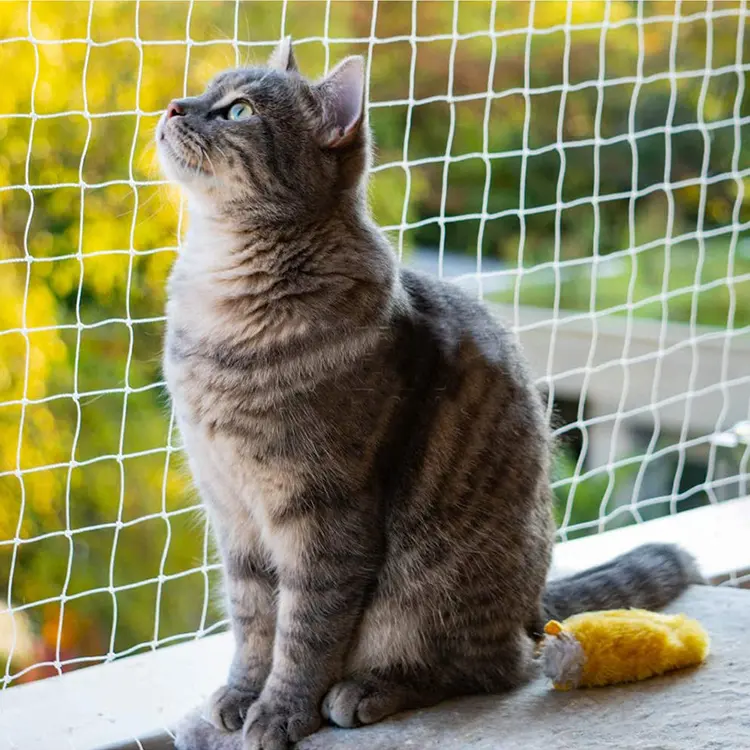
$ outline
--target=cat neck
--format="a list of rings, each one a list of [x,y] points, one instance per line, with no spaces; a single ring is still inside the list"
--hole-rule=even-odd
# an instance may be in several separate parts
[[[268,220],[259,220],[238,209],[236,216],[213,211],[198,203],[190,203],[188,229],[181,245],[180,260],[186,274],[209,283],[218,280],[249,278],[260,273],[281,276],[294,272],[312,275],[348,269],[359,277],[372,273],[374,281],[392,276],[396,265],[395,254],[381,230],[372,222],[366,209],[358,205],[342,205],[340,209],[323,215]]]
[[[199,328],[212,337],[226,330],[230,319],[237,331],[241,327],[249,339],[272,341],[280,335],[282,324],[284,338],[292,331],[302,335],[312,327],[369,327],[379,324],[400,296],[396,257],[384,236],[363,211],[341,211],[318,220],[295,223],[255,224],[229,221],[192,206],[188,231],[170,280],[168,316],[196,332]]]

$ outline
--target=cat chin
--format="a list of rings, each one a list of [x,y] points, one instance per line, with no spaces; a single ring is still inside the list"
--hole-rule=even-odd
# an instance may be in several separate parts
[[[198,163],[193,163],[191,159],[185,158],[184,153],[166,133],[163,116],[157,125],[156,138],[157,153],[162,170],[169,180],[184,186],[194,186],[204,180],[213,179],[214,175]]]
[[[157,144],[157,150],[162,170],[164,174],[170,182],[175,183],[184,188],[193,190],[198,189],[214,177],[196,165],[195,166],[185,163],[168,143],[166,140]]]
[[[186,175],[183,169],[173,161],[170,154],[160,145],[157,150],[162,171],[167,178],[169,182],[185,187],[189,187],[191,182],[190,176]]]

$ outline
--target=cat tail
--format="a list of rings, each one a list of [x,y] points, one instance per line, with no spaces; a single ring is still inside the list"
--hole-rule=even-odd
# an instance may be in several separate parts
[[[543,615],[545,619],[563,620],[572,615],[595,610],[633,608],[657,610],[665,606],[677,597],[691,584],[705,582],[693,557],[675,544],[652,543],[643,545],[606,563],[571,576],[550,581],[543,596]]]

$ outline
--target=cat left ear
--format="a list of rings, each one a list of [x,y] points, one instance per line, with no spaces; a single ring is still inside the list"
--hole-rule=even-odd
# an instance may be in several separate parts
[[[270,56],[267,63],[267,67],[285,72],[298,72],[297,64],[292,51],[292,36],[287,36],[281,40]]]
[[[317,86],[323,110],[323,125],[320,137],[321,145],[328,148],[337,148],[345,146],[352,142],[360,130],[364,114],[365,65],[362,56],[353,56],[345,59],[330,72]]]

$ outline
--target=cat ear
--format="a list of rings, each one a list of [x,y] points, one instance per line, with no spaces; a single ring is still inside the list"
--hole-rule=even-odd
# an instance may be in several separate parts
[[[350,144],[361,128],[364,113],[365,64],[362,56],[353,56],[345,59],[332,70],[317,86],[323,109],[323,126],[320,138],[322,145],[329,148],[337,148]]]
[[[297,64],[292,51],[292,36],[287,36],[280,41],[268,59],[267,66],[274,69],[286,72],[298,71]]]

